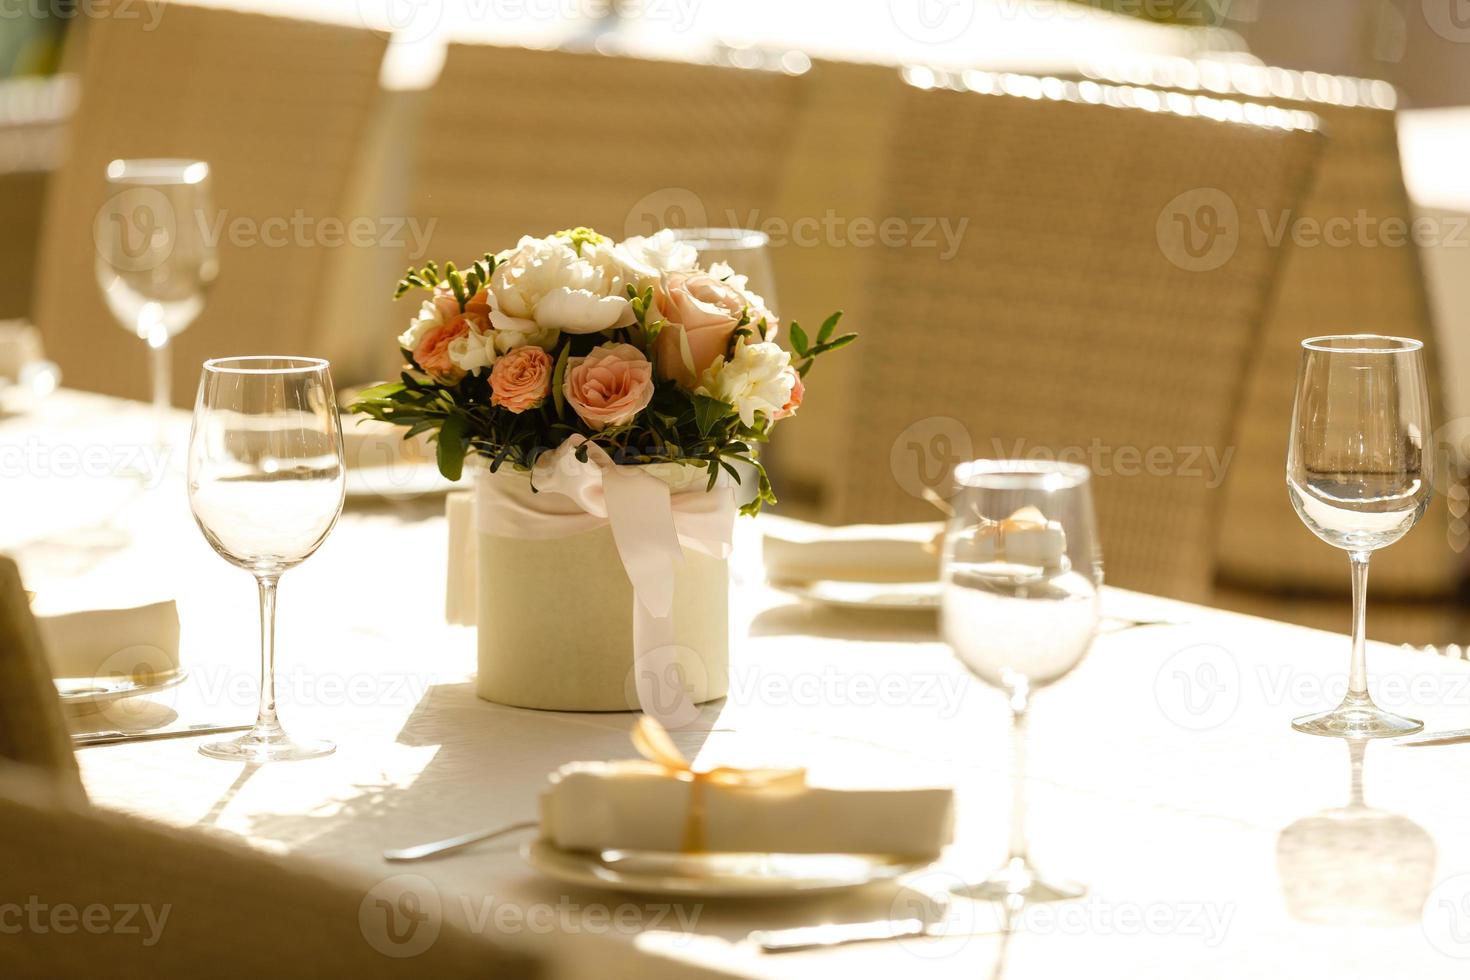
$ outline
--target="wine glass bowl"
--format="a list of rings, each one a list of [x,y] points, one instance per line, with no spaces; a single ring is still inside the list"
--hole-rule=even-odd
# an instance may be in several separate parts
[[[1400,735],[1420,730],[1423,723],[1387,712],[1374,705],[1368,691],[1365,658],[1366,596],[1370,553],[1398,541],[1420,520],[1431,498],[1434,459],[1429,401],[1422,342],[1414,339],[1363,334],[1314,337],[1303,342],[1286,469],[1288,495],[1301,521],[1321,540],[1348,553],[1352,575],[1353,637],[1348,693],[1342,704],[1332,710],[1296,719],[1292,727],[1307,733],[1352,738]]]
[[[199,751],[210,757],[250,762],[311,758],[334,751],[330,742],[293,742],[281,728],[276,712],[274,678],[274,614],[279,576],[315,553],[334,526],[345,498],[345,467],[340,423],[328,362],[310,357],[234,357],[206,361],[203,370],[188,451],[188,491],[192,513],[206,540],[224,559],[256,576],[260,596],[262,633],[260,705],[255,728],[238,739],[205,745]]]
[[[740,228],[689,228],[672,230],[675,238],[694,248],[703,267],[707,268],[716,263],[726,263],[736,274],[746,276],[748,289],[763,299],[768,309],[777,309],[776,284],[770,256],[769,236],[765,232]]]
[[[217,272],[216,252],[206,230],[210,217],[210,167],[204,161],[179,159],[118,159],[108,164],[106,178],[111,193],[96,215],[93,231],[96,246],[95,275],[107,307],[123,328],[143,340],[149,348],[153,398],[161,425],[171,401],[168,346],[172,338],[187,328],[203,310],[206,293]]]
[[[1080,465],[1049,461],[977,460],[957,467],[953,515],[946,530],[942,576],[942,634],[961,662],[978,678],[1005,693],[1012,713],[1013,801],[1009,855],[1006,864],[984,881],[963,890],[970,897],[1018,903],[1076,898],[1086,892],[1079,885],[1045,879],[1030,863],[1024,832],[1024,756],[1026,719],[1032,693],[1061,679],[1077,666],[1088,651],[1098,623],[1102,566],[1097,544],[1088,470]]]

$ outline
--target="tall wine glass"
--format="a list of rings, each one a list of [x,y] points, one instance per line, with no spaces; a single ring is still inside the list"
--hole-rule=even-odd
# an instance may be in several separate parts
[[[122,159],[110,162],[105,173],[111,194],[95,217],[96,277],[109,309],[122,327],[142,339],[149,347],[152,396],[161,446],[166,443],[166,428],[171,402],[170,339],[185,330],[203,310],[206,290],[218,271],[215,250],[207,231],[211,227],[210,168],[204,161],[173,159]]]
[[[1102,576],[1101,556],[1096,541],[1089,471],[1083,466],[1059,462],[1020,460],[980,460],[961,464],[956,470],[955,512],[947,527],[942,578],[942,625],[945,640],[973,675],[1006,693],[1012,715],[1012,809],[1008,861],[983,882],[963,890],[972,897],[1018,903],[1077,898],[1086,892],[1080,885],[1045,879],[1029,861],[1024,822],[1025,734],[1027,714],[1033,692],[1062,678],[1078,664],[1091,644],[1099,616],[1098,605]]]
[[[779,309],[775,279],[769,252],[769,236],[762,231],[734,228],[690,228],[673,230],[675,237],[693,247],[698,255],[700,265],[707,268],[715,263],[726,263],[737,274],[746,276],[748,289],[763,298],[768,309]]]
[[[254,729],[237,739],[203,745],[200,753],[215,758],[247,762],[305,759],[328,754],[336,747],[328,741],[292,741],[277,719],[274,677],[275,608],[277,584],[282,574],[314,553],[334,526],[344,504],[345,478],[342,433],[327,360],[292,357],[234,357],[205,361],[196,404],[188,454],[188,488],[192,512],[206,539],[222,557],[256,576],[260,598],[261,654],[259,709]]]
[[[1352,646],[1348,691],[1343,703],[1331,710],[1294,719],[1293,728],[1311,734],[1355,738],[1399,735],[1421,730],[1422,722],[1379,709],[1369,696],[1365,658],[1365,618],[1370,553],[1397,541],[1419,521],[1431,497],[1433,459],[1429,402],[1421,341],[1373,335],[1341,335],[1304,340],[1287,462],[1287,482],[1291,502],[1302,521],[1322,540],[1349,553],[1353,601]]]

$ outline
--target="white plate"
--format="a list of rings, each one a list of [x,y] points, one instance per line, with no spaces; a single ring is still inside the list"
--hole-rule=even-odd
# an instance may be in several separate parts
[[[837,854],[743,854],[727,853],[693,854],[606,851],[601,854],[566,851],[539,839],[522,847],[523,858],[537,871],[564,883],[642,894],[723,898],[765,898],[799,894],[819,894],[853,889],[898,877],[929,865],[930,861],[879,855]]]
[[[904,610],[937,610],[941,602],[941,590],[939,581],[884,583],[857,582],[832,580],[819,580],[808,582],[772,582],[772,587],[784,593],[798,597],[815,604],[837,608],[893,609]]]
[[[468,487],[467,483],[456,483],[444,478],[435,464],[398,464],[394,466],[347,468],[346,493],[349,498],[379,498],[396,499],[445,494],[462,486]]]
[[[67,706],[99,705],[127,698],[148,695],[176,686],[188,677],[187,668],[180,669],[146,683],[138,683],[128,676],[109,679],[62,679],[54,681],[60,702]]]

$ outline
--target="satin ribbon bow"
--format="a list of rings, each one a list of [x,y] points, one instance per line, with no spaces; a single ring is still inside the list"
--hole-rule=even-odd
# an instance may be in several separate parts
[[[998,536],[1003,539],[1006,534],[1047,528],[1048,522],[1044,514],[1037,507],[1028,505],[1019,509],[1009,517],[998,521],[988,521],[977,529],[976,534],[981,537]]]
[[[680,728],[698,715],[680,680],[674,630],[673,605],[676,569],[683,564],[683,547],[724,559],[729,556],[735,507],[734,493],[727,485],[674,494],[667,483],[635,466],[618,466],[601,447],[575,435],[536,461],[531,478],[541,500],[550,494],[569,499],[579,512],[570,513],[503,494],[482,494],[479,514],[480,530],[507,537],[542,539],[568,536],[603,525],[610,526],[617,552],[634,593],[633,626],[635,688],[642,710],[666,723]],[[585,446],[585,460],[577,459],[577,452]]]
[[[652,717],[646,715],[637,721],[632,732],[633,744],[643,758],[671,777],[690,783],[691,793],[682,848],[685,852],[705,851],[706,814],[704,788],[707,784],[758,792],[789,793],[805,788],[806,769],[793,769],[718,767],[702,771],[694,770],[691,762],[680,752],[665,728]]]

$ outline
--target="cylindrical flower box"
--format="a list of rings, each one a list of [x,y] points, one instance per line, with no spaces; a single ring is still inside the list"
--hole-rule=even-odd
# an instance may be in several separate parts
[[[611,527],[605,524],[561,536],[512,536],[477,526],[478,696],[489,701],[527,708],[569,711],[623,711],[639,709],[634,676],[634,592],[619,555]],[[728,687],[728,560],[683,547],[683,562],[675,571],[673,618],[676,678],[665,679],[683,686],[695,704],[724,697]],[[511,495],[514,503],[546,515],[564,515],[572,522],[585,513],[571,499],[552,492],[533,493],[529,475],[506,468],[496,473],[480,472],[476,481],[477,507],[483,514],[486,494]],[[670,485],[672,494],[704,492],[705,474],[701,469],[671,463],[640,468]]]

